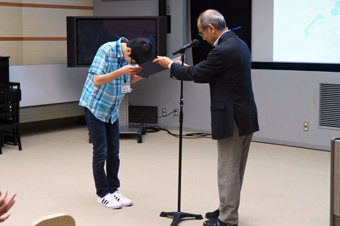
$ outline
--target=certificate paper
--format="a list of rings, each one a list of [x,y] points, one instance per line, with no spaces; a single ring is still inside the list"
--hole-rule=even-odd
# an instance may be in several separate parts
[[[158,64],[152,62],[154,61],[152,60],[150,61],[149,61],[140,65],[143,69],[138,73],[137,74],[138,76],[143,77],[145,78],[150,76],[154,74],[167,69]]]

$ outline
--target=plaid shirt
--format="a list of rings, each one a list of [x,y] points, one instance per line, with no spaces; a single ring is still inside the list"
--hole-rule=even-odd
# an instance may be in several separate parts
[[[130,76],[124,75],[106,84],[96,87],[94,86],[93,82],[94,74],[103,75],[114,71],[128,64],[124,59],[121,47],[121,38],[118,41],[108,42],[102,45],[97,52],[91,65],[81,96],[79,104],[81,106],[86,107],[92,112],[95,117],[104,122],[110,122],[113,124],[119,117],[119,108],[124,96],[121,90],[122,84],[130,82]]]

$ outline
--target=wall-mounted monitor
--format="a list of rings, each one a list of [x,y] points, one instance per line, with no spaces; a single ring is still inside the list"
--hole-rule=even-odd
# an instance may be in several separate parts
[[[154,49],[154,58],[158,55],[167,55],[167,48],[166,50],[167,42],[167,19],[164,15],[159,17],[67,17],[67,67],[88,67],[90,66],[99,47],[103,44],[109,41],[114,41],[119,39],[119,37],[124,37],[128,39],[131,39],[139,37],[144,37],[150,40]]]

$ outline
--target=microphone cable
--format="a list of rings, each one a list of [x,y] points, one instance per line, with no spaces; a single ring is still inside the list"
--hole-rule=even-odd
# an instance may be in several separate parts
[[[160,130],[165,131],[170,135],[174,136],[174,137],[178,138],[181,136],[178,134],[173,133],[169,130],[164,128],[162,128],[156,125],[152,125],[154,126],[146,126],[145,128],[145,132],[148,133],[152,133],[162,131]],[[207,138],[211,138],[211,134],[207,133],[187,133],[182,135],[182,138],[186,139],[190,139]]]

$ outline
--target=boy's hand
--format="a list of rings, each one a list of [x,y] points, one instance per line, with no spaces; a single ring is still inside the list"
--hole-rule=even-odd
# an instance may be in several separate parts
[[[141,66],[137,66],[127,65],[121,68],[123,76],[124,75],[128,75],[130,76],[136,74],[142,70],[143,68]]]

